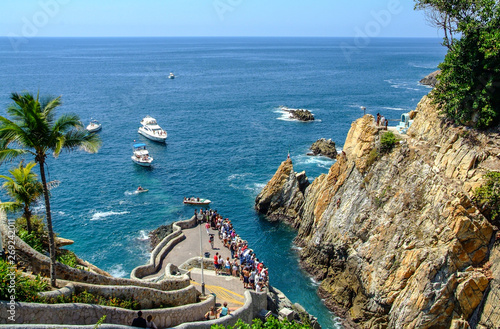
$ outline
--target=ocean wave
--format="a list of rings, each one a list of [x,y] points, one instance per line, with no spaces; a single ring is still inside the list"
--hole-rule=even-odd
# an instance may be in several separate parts
[[[408,112],[409,110],[404,108],[394,107],[383,107],[383,109],[398,111],[403,111]]]
[[[431,69],[438,70],[437,65],[433,64],[419,64],[410,62],[408,65],[416,68]]]
[[[258,194],[266,185],[266,183],[249,183],[251,184],[240,185],[234,184],[230,184],[229,186],[237,190],[244,190],[252,192],[254,194]]]
[[[58,214],[64,216],[62,215],[66,215],[66,213],[62,211],[59,211],[57,212]]]
[[[140,230],[139,233],[139,237],[137,239],[141,241],[146,241],[150,239],[149,235],[148,235],[147,231],[143,230]]]
[[[243,178],[250,175],[250,173],[244,173],[242,174],[231,174],[230,177],[229,175],[227,179],[228,181],[232,181],[234,180]]]
[[[316,280],[312,277],[309,277],[310,280],[313,286],[317,287],[322,283]]]
[[[113,265],[108,271],[108,273],[112,275],[113,277],[124,278],[126,275],[127,274],[123,268],[123,265],[121,264],[116,264],[118,265]]]
[[[420,91],[421,89],[414,87],[418,87],[420,86],[418,83],[416,84],[411,83],[402,81],[395,81],[390,79],[388,80],[383,80],[391,85],[390,86],[390,87],[398,89],[402,89],[414,91]]]
[[[331,159],[327,157],[321,156],[314,156],[300,155],[294,158],[296,159],[295,163],[298,165],[315,165],[322,168],[330,168],[336,161],[335,159]]]
[[[106,212],[97,212],[93,214],[91,219],[92,221],[97,220],[102,220],[108,217],[118,215],[123,215],[131,213],[127,211],[120,212],[108,211]]]

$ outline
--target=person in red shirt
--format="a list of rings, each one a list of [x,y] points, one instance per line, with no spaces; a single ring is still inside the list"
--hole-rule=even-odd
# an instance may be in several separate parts
[[[214,265],[216,274],[217,276],[219,271],[218,260],[219,256],[218,255],[218,251],[214,256]]]

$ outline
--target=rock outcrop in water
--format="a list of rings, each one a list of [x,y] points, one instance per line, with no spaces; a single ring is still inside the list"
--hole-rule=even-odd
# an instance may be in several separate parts
[[[329,307],[349,318],[352,326],[366,328],[467,328],[467,320],[476,323],[483,328],[499,327],[500,315],[498,275],[500,258],[498,244],[493,244],[496,228],[477,209],[471,199],[473,190],[481,184],[484,173],[493,170],[500,171],[500,135],[498,131],[487,134],[452,125],[438,115],[428,98],[424,97],[417,107],[418,113],[408,133],[391,153],[383,155],[377,154],[381,133],[377,128],[371,115],[366,115],[353,123],[345,142],[344,153],[337,156],[337,161],[326,174],[319,176],[308,186],[304,183],[305,173],[295,174],[291,160],[283,162],[274,176],[256,199],[256,209],[272,220],[283,220],[299,230],[295,243],[302,248],[300,254],[302,265],[317,279],[322,281],[319,292]]]
[[[337,155],[337,152],[335,142],[334,142],[330,139],[327,140],[323,138],[322,138],[314,142],[310,148],[312,155],[320,155],[328,157],[334,160]]]
[[[426,85],[433,87],[435,87],[438,81],[436,78],[437,75],[441,73],[440,69],[431,73],[419,81],[421,84]]]
[[[290,110],[291,117],[298,120],[303,121],[314,121],[314,116],[310,111],[301,109],[297,109],[299,110]]]

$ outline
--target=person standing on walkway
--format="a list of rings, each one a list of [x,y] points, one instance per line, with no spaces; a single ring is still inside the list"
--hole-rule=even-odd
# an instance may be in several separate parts
[[[146,328],[149,328],[158,329],[154,322],[152,320],[152,315],[148,315],[147,317],[146,324]]]
[[[209,222],[206,222],[205,226],[207,234],[210,234],[209,229],[210,229],[210,225]]]
[[[218,268],[219,270],[218,264],[219,256],[217,251],[216,254],[214,256],[214,264],[216,275],[218,275]]]
[[[141,316],[143,315],[142,311],[138,311],[138,317],[133,319],[133,321],[131,325],[134,327],[146,328],[147,326],[146,320]]]

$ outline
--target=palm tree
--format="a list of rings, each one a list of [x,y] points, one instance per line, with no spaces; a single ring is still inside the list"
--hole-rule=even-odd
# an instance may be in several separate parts
[[[56,287],[55,259],[55,246],[48,189],[45,172],[46,158],[50,150],[56,158],[64,150],[72,151],[78,148],[91,153],[96,153],[102,143],[97,135],[88,133],[83,127],[77,115],[73,114],[64,114],[56,119],[55,110],[61,103],[60,97],[40,100],[38,93],[36,98],[28,92],[21,95],[17,93],[12,93],[11,97],[13,104],[6,109],[12,120],[0,116],[0,162],[11,160],[19,156],[31,154],[35,157],[35,161],[40,165],[40,176],[42,181],[46,210],[47,229],[49,234],[50,272],[51,286]]]
[[[9,170],[12,177],[0,175],[5,181],[2,187],[6,192],[14,201],[1,203],[0,208],[5,210],[14,212],[16,211],[23,210],[23,217],[26,219],[28,235],[32,232],[31,224],[31,206],[36,200],[40,198],[43,193],[43,185],[38,180],[36,174],[31,171],[36,164],[35,162],[29,162],[25,168],[22,161],[18,167]]]

